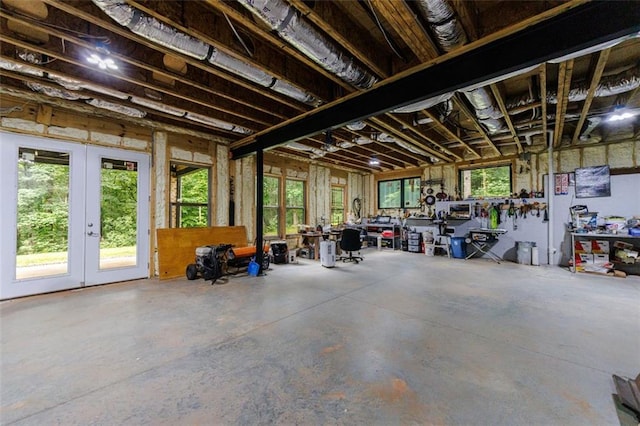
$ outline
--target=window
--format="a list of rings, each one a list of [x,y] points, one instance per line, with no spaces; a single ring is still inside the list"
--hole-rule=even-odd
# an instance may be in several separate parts
[[[345,204],[344,199],[345,198],[344,187],[338,186],[331,186],[331,225],[339,225],[343,224],[345,220],[344,213],[344,208]]]
[[[264,176],[263,213],[263,231],[265,236],[279,236],[279,219],[280,215],[279,211],[280,203],[280,179],[276,177]]]
[[[305,199],[304,182],[296,180],[286,180],[285,183],[286,192],[285,196],[286,202],[286,225],[285,234],[294,234],[298,232],[298,225],[305,223]]]
[[[420,190],[420,185],[421,181],[419,177],[412,177],[393,180],[382,181],[378,182],[378,209],[385,209],[416,208],[419,206]]]
[[[471,198],[480,198],[507,197],[512,193],[511,170],[511,165],[500,166],[462,170],[460,172],[460,176],[461,194],[464,199]]]
[[[171,171],[170,218],[170,227],[203,227],[208,226],[210,222],[209,215],[209,174],[210,168],[175,163],[171,163],[170,167]]]

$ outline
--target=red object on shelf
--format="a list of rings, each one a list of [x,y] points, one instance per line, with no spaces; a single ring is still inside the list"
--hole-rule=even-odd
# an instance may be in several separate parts
[[[391,230],[386,230],[382,232],[381,235],[384,238],[393,238],[394,236],[394,232]]]

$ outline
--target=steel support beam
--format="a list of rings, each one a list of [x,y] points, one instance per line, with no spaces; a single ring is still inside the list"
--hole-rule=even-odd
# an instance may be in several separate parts
[[[640,31],[640,8],[636,2],[620,2],[602,1],[582,4],[563,13],[525,27],[498,39],[492,39],[486,42],[478,41],[478,46],[470,45],[460,49],[442,62],[433,61],[385,81],[365,92],[353,94],[238,142],[231,152],[235,159],[281,144],[302,139],[328,129],[340,127],[350,122],[364,119],[429,98],[453,91],[556,58]]]

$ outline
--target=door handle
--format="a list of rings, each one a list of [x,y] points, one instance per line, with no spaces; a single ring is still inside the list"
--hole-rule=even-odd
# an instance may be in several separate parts
[[[97,233],[92,232],[94,231],[90,231],[86,234],[89,236],[94,237],[98,237],[101,236]]]

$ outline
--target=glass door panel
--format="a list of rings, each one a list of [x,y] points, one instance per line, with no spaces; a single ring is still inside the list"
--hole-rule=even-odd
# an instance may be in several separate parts
[[[109,158],[101,158],[100,201],[100,231],[95,231],[99,236],[100,245],[99,250],[99,269],[117,268],[135,266],[137,261],[137,205],[138,201],[137,186],[137,161],[126,161]]]
[[[87,150],[87,167],[86,218],[85,229],[86,241],[85,248],[86,252],[85,285],[93,285],[149,277],[149,158],[147,154],[122,150],[89,146]]]
[[[69,245],[69,214],[70,174],[69,153],[34,148],[20,147],[18,151],[17,166],[17,234],[15,279],[35,278],[68,273]]]

